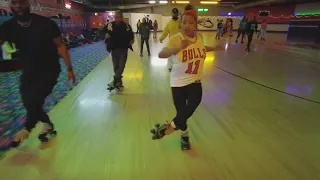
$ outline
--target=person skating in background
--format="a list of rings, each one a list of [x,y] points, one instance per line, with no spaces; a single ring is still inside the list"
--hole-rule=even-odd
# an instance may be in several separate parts
[[[260,35],[260,39],[264,41],[267,40],[265,38],[267,27],[268,26],[266,22],[266,20],[265,20],[261,23],[260,34],[258,35],[258,39]]]
[[[241,21],[240,21],[239,25],[238,34],[235,42],[238,43],[238,39],[240,36],[241,35],[242,35],[241,42],[242,43],[244,43],[244,39],[246,32],[247,28],[248,20],[246,16],[245,15]]]
[[[153,28],[151,24],[147,22],[145,18],[143,18],[142,22],[139,29],[141,39],[140,56],[141,57],[143,57],[143,48],[144,42],[146,43],[148,55],[148,56],[152,55],[150,53],[149,42],[150,32]]]
[[[16,50],[15,44],[11,42],[5,41],[2,46],[2,58],[5,60],[10,60],[15,58],[19,58],[19,52],[17,48]]]
[[[247,34],[248,40],[246,50],[248,52],[250,52],[251,49],[250,48],[254,32],[257,32],[258,27],[258,23],[255,16],[254,16],[252,20],[249,23],[248,21],[247,28]]]
[[[48,134],[54,133],[54,126],[46,112],[44,111],[43,107],[46,98],[52,91],[57,82],[61,69],[59,61],[59,55],[63,59],[66,65],[68,79],[75,82],[75,76],[72,67],[67,47],[63,42],[60,30],[56,23],[52,20],[46,17],[31,13],[31,5],[29,0],[10,0],[10,7],[13,14],[13,18],[7,21],[0,26],[0,42],[1,46],[5,41],[13,42],[20,51],[20,56],[23,68],[22,74],[20,78],[20,91],[22,101],[27,113],[24,125],[24,129],[20,130],[14,137],[11,144],[12,147],[18,147],[24,140],[28,138],[30,133],[40,120],[43,124],[43,129],[39,136],[40,141],[45,141]]]
[[[159,54],[159,58],[165,58],[172,57],[173,64],[170,81],[173,99],[176,110],[176,115],[171,122],[160,125],[157,130],[152,130],[153,135],[154,133],[153,139],[159,139],[166,135],[168,135],[176,130],[181,130],[181,148],[184,150],[190,149],[190,145],[188,132],[187,121],[192,115],[200,103],[202,98],[202,90],[201,79],[206,52],[217,50],[223,50],[223,47],[214,48],[205,46],[201,35],[196,32],[197,26],[197,18],[198,16],[195,10],[186,10],[182,16],[181,32],[170,38],[168,44],[163,48]],[[191,56],[189,52],[194,52]]]
[[[217,29],[216,35],[215,39],[220,39],[221,34],[222,36],[223,28],[223,20],[218,20]]]
[[[153,30],[154,34],[153,32],[153,38],[157,38],[158,24],[157,20],[155,20],[153,26],[153,28],[154,32]]]
[[[136,25],[137,27],[137,29],[136,34],[139,34],[139,30],[141,22],[140,19],[139,19]]]
[[[181,22],[181,20],[179,18],[179,12],[177,8],[173,8],[172,11],[172,16],[171,20],[167,23],[163,31],[162,35],[159,40],[160,40],[161,44],[165,38],[169,35],[169,38],[176,34],[180,32]],[[169,65],[169,71],[171,71],[171,61],[169,57],[168,61]]]
[[[113,65],[114,74],[114,78],[112,82],[107,85],[109,86],[108,90],[111,90],[117,88],[123,88],[122,74],[123,74],[126,65],[128,53],[128,48],[132,48],[132,44],[134,43],[134,35],[132,29],[130,25],[123,21],[123,13],[120,11],[116,11],[115,16],[115,21],[108,24],[107,25],[106,41],[107,45],[107,50],[111,53]]]

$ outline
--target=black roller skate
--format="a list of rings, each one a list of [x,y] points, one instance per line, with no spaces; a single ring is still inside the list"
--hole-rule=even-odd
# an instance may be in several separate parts
[[[109,82],[107,90],[109,90],[109,92],[110,92],[115,89],[117,90],[117,92],[123,91],[124,87],[121,79],[114,78],[114,79],[110,84]]]
[[[151,132],[153,134],[152,138],[153,140],[157,139],[161,139],[162,138],[166,135],[168,135],[175,131],[176,130],[178,129],[174,129],[169,122],[166,123],[162,125],[158,124],[155,125],[156,129],[152,129]]]
[[[189,140],[189,136],[181,136],[181,149],[184,150],[189,150],[191,147]]]
[[[23,129],[17,133],[11,143],[10,146],[14,148],[18,147],[21,143],[29,137],[30,132],[28,130],[24,129]]]
[[[41,142],[47,142],[49,141],[49,137],[50,138],[57,135],[56,129],[55,131],[53,125],[47,124],[49,123],[44,123],[44,127],[42,132],[40,133],[38,137]]]
[[[244,50],[247,52],[250,52],[250,47],[248,47]]]

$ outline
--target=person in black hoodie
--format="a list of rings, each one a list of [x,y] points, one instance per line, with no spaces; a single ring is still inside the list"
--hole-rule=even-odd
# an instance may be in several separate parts
[[[126,64],[128,53],[128,49],[129,47],[132,51],[132,45],[134,42],[134,34],[130,25],[123,21],[123,16],[122,12],[118,11],[116,11],[115,16],[115,21],[107,24],[106,42],[108,51],[111,52],[112,59],[114,72],[114,79],[112,82],[108,84],[109,88],[107,89],[111,90],[115,88],[123,88],[122,75]]]
[[[248,41],[246,51],[249,52],[250,52],[250,47],[252,40],[254,32],[257,32],[258,30],[258,23],[255,16],[254,16],[252,20],[247,24],[247,31]]]
[[[147,22],[145,18],[143,18],[142,22],[139,28],[139,32],[141,36],[141,42],[140,57],[143,57],[143,48],[144,42],[146,43],[148,54],[148,56],[151,56],[150,51],[149,44],[150,30],[154,28],[152,26],[151,24]]]

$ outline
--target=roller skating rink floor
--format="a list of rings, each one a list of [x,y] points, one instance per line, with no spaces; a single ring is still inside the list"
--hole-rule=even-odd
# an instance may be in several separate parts
[[[40,144],[37,136],[40,131],[40,126],[35,129],[28,140],[23,143],[19,148],[10,150],[0,162],[0,179],[7,180],[319,180],[320,176],[320,50],[296,48],[284,45],[286,34],[267,34],[265,43],[254,37],[250,53],[245,53],[245,44],[235,43],[235,38],[224,37],[219,40],[214,40],[215,32],[202,32],[206,45],[222,44],[226,51],[208,53],[204,68],[202,103],[189,121],[191,150],[181,151],[178,132],[159,140],[153,140],[150,130],[156,124],[171,121],[175,114],[169,83],[168,60],[158,58],[158,52],[166,44],[150,38],[151,57],[148,57],[145,46],[144,57],[140,58],[140,43],[137,35],[133,53],[130,49],[123,80],[125,88],[121,94],[107,91],[107,85],[113,79],[112,62],[109,56],[99,65],[59,104],[51,111],[50,116],[54,123],[58,134],[47,143]]]

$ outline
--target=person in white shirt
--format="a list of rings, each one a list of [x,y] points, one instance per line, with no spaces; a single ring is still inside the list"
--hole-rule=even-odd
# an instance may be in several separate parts
[[[157,126],[157,130],[152,130],[153,135],[153,139],[159,139],[171,133],[176,130],[181,130],[181,147],[184,151],[190,149],[189,137],[188,134],[187,121],[192,115],[201,102],[202,96],[202,89],[201,78],[203,69],[204,61],[206,58],[206,51],[222,50],[223,48],[219,46],[215,47],[208,47],[204,45],[202,36],[196,32],[197,24],[197,15],[196,10],[192,9],[184,12],[182,19],[181,32],[173,36],[159,54],[159,58],[165,58],[172,57],[172,62],[173,64],[171,74],[170,82],[174,104],[176,109],[176,115],[170,123],[168,122],[162,125]]]

